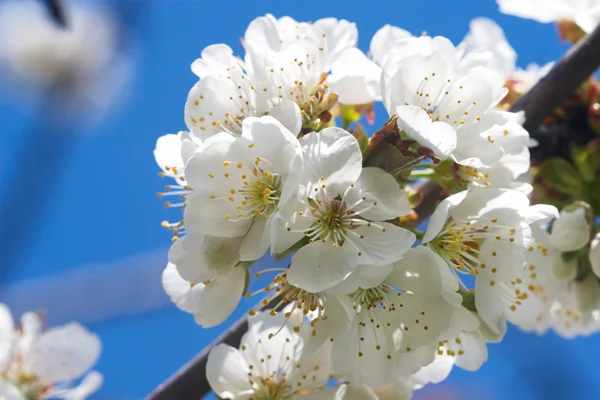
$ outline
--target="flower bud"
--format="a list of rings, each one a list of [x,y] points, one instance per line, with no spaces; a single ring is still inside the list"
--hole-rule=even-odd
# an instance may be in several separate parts
[[[589,259],[591,267],[594,273],[598,277],[600,277],[600,233],[597,233],[593,239],[591,243],[589,254]]]
[[[588,215],[589,205],[582,202],[577,202],[564,208],[561,212],[559,218],[555,220],[552,227],[552,231],[550,235],[550,241],[554,247],[563,252],[568,252],[580,249],[588,243],[590,238],[590,225]]]
[[[600,283],[594,274],[590,274],[583,279],[584,280],[574,282],[574,290],[578,307],[581,311],[591,311],[598,307],[600,300]]]
[[[552,264],[552,274],[557,280],[561,280],[570,281],[576,278],[578,270],[578,264],[577,257],[563,257],[566,255],[570,255],[574,253],[563,253],[563,255],[558,257],[554,257]]]

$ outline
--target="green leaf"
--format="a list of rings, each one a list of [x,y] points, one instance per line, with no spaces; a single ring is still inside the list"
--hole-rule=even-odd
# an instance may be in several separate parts
[[[579,171],[581,176],[585,182],[593,182],[595,178],[595,168],[589,153],[586,148],[577,146],[574,142],[571,146],[570,151],[572,160]]]
[[[396,175],[400,173],[411,169],[419,164],[423,157],[419,155],[409,154],[405,154],[390,143],[382,142],[370,152],[364,162],[364,167],[378,167],[393,175]]]
[[[573,196],[581,191],[584,182],[578,170],[571,164],[567,161],[561,158],[552,157],[542,163],[539,170],[539,174],[548,184],[552,188],[559,192]]]

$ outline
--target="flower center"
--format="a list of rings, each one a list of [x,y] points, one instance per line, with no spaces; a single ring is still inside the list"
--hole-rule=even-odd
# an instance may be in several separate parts
[[[490,174],[480,172],[475,168],[462,165],[456,165],[456,173],[459,180],[466,188],[470,183],[472,183],[478,186],[489,187],[492,185],[488,179]]]
[[[464,222],[456,221],[449,224],[444,231],[439,234],[434,240],[430,242],[430,247],[443,258],[458,272],[474,275],[478,274],[481,267],[485,268],[485,264],[481,264],[479,257],[480,240],[492,237],[492,234],[488,231],[489,225],[476,226],[470,222]]]
[[[286,383],[285,379],[276,379],[273,377],[262,378],[261,376],[259,384],[258,382],[259,387],[252,398],[254,400],[280,400],[290,398],[290,393],[291,387]]]
[[[229,193],[220,197],[214,194],[210,195],[210,198],[216,200],[227,200],[235,204],[237,214],[233,215],[225,215],[225,219],[235,222],[240,220],[251,219],[262,216],[266,219],[277,210],[277,206],[280,198],[282,184],[280,175],[268,172],[269,163],[267,160],[257,157],[252,166],[248,167],[241,162],[229,161],[224,161],[223,166],[233,168],[224,174],[226,178],[235,177],[235,174],[240,174],[238,178],[241,178],[240,187],[230,189]],[[211,173],[209,177],[213,178],[215,176]],[[263,165],[267,167],[263,169]]]
[[[266,217],[272,214],[276,210],[281,188],[281,180],[279,176],[266,171],[258,170],[253,171],[254,178],[244,182],[245,186],[239,192],[243,198],[242,203],[237,210],[244,210],[244,214],[251,214],[254,216],[258,216],[262,215]]]
[[[359,305],[361,309],[371,310],[380,306],[382,310],[394,311],[395,307],[394,303],[389,300],[389,292],[394,289],[384,284],[378,286],[367,289],[360,288],[351,295],[355,304],[355,310]]]

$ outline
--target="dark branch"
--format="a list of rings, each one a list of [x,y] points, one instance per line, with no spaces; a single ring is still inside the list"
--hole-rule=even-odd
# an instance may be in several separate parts
[[[67,28],[67,20],[64,8],[61,0],[45,0],[44,2],[46,5],[50,16],[56,24],[62,28]]]
[[[525,111],[527,120],[524,126],[530,131],[537,131],[543,120],[571,94],[583,82],[600,66],[600,25],[568,53],[563,59],[558,62],[550,72],[512,106],[510,112]],[[213,347],[221,342],[237,347],[247,328],[247,317],[243,317],[235,325],[214,341],[186,365],[179,370],[166,382],[158,387],[147,399],[157,400],[178,399],[199,399],[211,390],[206,378],[206,365],[208,354]],[[437,203],[446,197],[447,193],[436,183],[430,180],[421,180],[415,188],[421,195],[422,201],[416,209],[420,221],[426,219],[435,209]]]
[[[588,78],[600,67],[600,24],[593,32],[583,39],[566,54],[552,69],[549,73],[538,82],[531,90],[512,105],[510,112],[524,111],[527,119],[524,127],[529,131],[535,131],[542,123],[546,116],[550,115],[556,108]]]

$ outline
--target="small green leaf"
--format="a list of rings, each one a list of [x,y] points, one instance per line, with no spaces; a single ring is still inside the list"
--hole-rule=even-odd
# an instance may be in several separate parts
[[[559,192],[570,195],[574,195],[582,190],[583,180],[577,169],[567,161],[561,158],[552,157],[542,163],[539,170],[539,174],[549,186]]]

